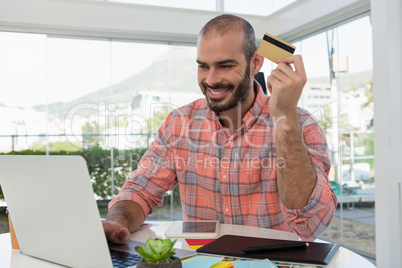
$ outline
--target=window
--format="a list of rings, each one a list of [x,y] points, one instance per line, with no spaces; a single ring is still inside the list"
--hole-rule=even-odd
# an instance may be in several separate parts
[[[136,168],[142,149],[146,148],[169,111],[203,96],[196,81],[196,48],[192,46],[127,42],[106,39],[92,40],[52,37],[40,34],[32,34],[0,32],[0,42],[4,49],[0,50],[2,81],[0,107],[0,152],[20,151],[31,149],[55,154],[63,150],[74,152],[96,148],[96,163],[106,163],[102,168],[101,176],[93,178],[98,199],[112,198],[111,188],[115,194],[132,170]],[[369,254],[375,254],[374,208],[375,180],[373,145],[374,128],[373,120],[371,25],[367,16],[296,42],[296,52],[303,55],[308,81],[298,105],[309,111],[317,118],[327,137],[333,164],[329,179],[338,197],[338,209],[331,225],[321,238],[334,241]],[[158,209],[153,218],[179,219],[181,215],[179,193],[176,189],[166,195],[164,208]],[[267,77],[275,66],[266,59],[262,70]],[[236,11],[229,2],[225,0],[225,9]],[[336,63],[331,65],[328,59],[332,56]],[[340,62],[348,63],[340,68]]]
[[[189,46],[174,46],[167,44],[158,44],[127,42],[120,42],[112,40],[92,40],[52,37],[44,35],[0,32],[0,43],[8,49],[1,50],[0,70],[5,74],[2,81],[4,90],[0,106],[0,122],[2,126],[0,134],[0,152],[21,151],[31,154],[33,150],[51,154],[70,153],[88,155],[87,161],[91,161],[90,171],[97,199],[109,199],[116,194],[133,169],[135,169],[139,159],[168,113],[173,109],[199,98],[203,97],[196,80],[196,48]],[[165,206],[159,209],[151,218],[182,218],[178,188],[166,194]]]
[[[374,201],[375,192],[374,145],[374,138],[372,84],[372,56],[371,24],[368,17],[364,17],[300,41],[301,53],[304,59],[308,80],[300,101],[300,106],[310,111],[319,121],[326,134],[332,159],[332,168],[330,174],[330,182],[338,197],[338,207],[331,225],[321,238],[331,240],[357,251],[362,254],[375,259],[375,224]],[[331,66],[328,59],[331,55],[335,66]]]
[[[0,151],[20,150],[27,149],[30,143],[36,138],[29,136],[33,131],[37,134],[42,134],[47,132],[46,119],[46,113],[42,110],[36,110],[33,106],[40,104],[46,103],[46,35],[23,34],[0,32],[0,41],[2,48],[0,51],[0,71],[2,74],[2,81],[0,107],[0,121],[2,126],[0,136]]]

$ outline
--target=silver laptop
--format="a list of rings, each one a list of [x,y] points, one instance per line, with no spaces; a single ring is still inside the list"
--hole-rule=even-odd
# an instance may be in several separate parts
[[[86,161],[80,156],[42,156],[0,155],[0,182],[22,253],[31,256],[59,264],[72,267],[117,267],[117,264],[113,264],[111,255],[101,222],[88,171]],[[128,245],[114,245],[113,248],[119,252],[135,252],[134,247],[145,243],[130,241]],[[194,254],[194,251],[176,250],[176,255],[183,258]],[[136,267],[135,262],[125,267]]]

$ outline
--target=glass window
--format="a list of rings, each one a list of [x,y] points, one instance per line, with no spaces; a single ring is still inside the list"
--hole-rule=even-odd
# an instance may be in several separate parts
[[[45,35],[1,32],[0,41],[5,49],[0,52],[1,59],[0,69],[4,75],[1,88],[3,95],[0,106],[0,123],[3,127],[0,133],[0,147],[2,154],[12,151],[58,154],[81,154],[87,159],[96,198],[101,199],[109,199],[116,194],[138,163],[140,158],[169,112],[173,109],[188,103],[203,96],[198,86],[196,78],[196,48],[192,47],[115,41],[111,40],[90,40],[67,38],[50,38]],[[159,209],[152,217],[163,218],[182,217],[178,189],[167,193],[164,207]]]
[[[368,257],[375,258],[375,215],[374,210],[375,180],[373,139],[374,135],[372,85],[372,54],[371,25],[368,17],[364,17],[314,36],[300,41],[300,45],[308,77],[299,105],[310,111],[319,121],[326,134],[330,149],[332,161],[332,166],[329,177],[331,185],[338,197],[338,208],[331,224],[325,233],[319,238],[331,240],[357,250]]]
[[[372,40],[371,23],[368,16],[340,26],[336,30],[334,46],[333,67],[335,74],[334,81],[339,93],[339,104],[340,156],[340,183],[343,187],[342,195],[340,199],[344,204],[345,209],[337,215],[343,219],[343,243],[347,245],[369,253],[375,255],[375,213],[374,209],[375,183],[374,154],[374,126],[373,122],[374,112],[372,81],[373,74],[372,51]]]
[[[0,152],[36,150],[56,154],[68,151],[83,154],[90,163],[90,171],[97,199],[109,199],[116,193],[132,171],[167,115],[171,110],[203,97],[197,83],[196,47],[101,40],[50,38],[45,35],[1,32],[0,70],[2,77],[0,108]],[[338,197],[338,207],[334,219],[328,229],[320,238],[334,241],[369,254],[375,255],[375,230],[374,198],[375,192],[374,145],[371,27],[369,17],[364,17],[295,43],[296,52],[303,55],[308,80],[299,104],[315,116],[324,130],[329,144],[332,163],[329,180]],[[164,207],[158,209],[150,218],[181,219],[181,214],[179,193],[177,189],[166,193]],[[266,60],[262,69],[266,78],[276,65]],[[225,8],[232,8],[228,2]]]
[[[30,144],[38,139],[38,135],[45,135],[47,131],[46,111],[37,109],[36,106],[41,104],[46,103],[47,83],[46,76],[46,44],[47,40],[45,35],[0,32],[0,42],[1,46],[0,53],[0,73],[2,74],[0,90],[1,95],[0,106],[0,122],[1,126],[0,139],[0,152],[7,152],[13,150],[23,150],[28,149]]]
[[[105,102],[109,101],[110,95],[109,89],[110,78],[109,42],[104,40],[89,40],[57,38],[48,38],[48,83],[49,89],[47,98],[48,98],[49,119],[48,123],[50,136],[49,139],[51,143],[64,142],[68,142],[78,149],[82,147],[87,148],[100,142],[100,137],[96,135],[99,128],[104,128],[104,122],[99,122],[99,112]],[[40,108],[46,110],[46,103]]]
[[[371,25],[369,17],[364,17],[300,41],[294,44],[296,48],[295,54],[302,54],[308,79],[299,102],[299,106],[307,110],[317,118],[326,135],[329,146],[332,166],[329,176],[330,183],[338,197],[338,208],[331,224],[327,230],[320,238],[334,241],[355,250],[369,258],[375,259],[375,221],[374,204],[375,190],[373,105],[372,86],[372,46]],[[268,76],[270,71],[267,67]]]

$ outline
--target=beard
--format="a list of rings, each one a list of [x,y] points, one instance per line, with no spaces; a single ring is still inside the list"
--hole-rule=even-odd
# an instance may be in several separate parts
[[[244,102],[247,98],[250,92],[251,88],[250,83],[250,79],[248,76],[250,68],[250,64],[247,65],[245,74],[242,79],[236,87],[231,83],[218,83],[212,86],[208,85],[205,81],[200,83],[200,87],[203,93],[206,97],[209,108],[216,113],[220,113],[234,108]],[[227,103],[222,103],[224,98],[218,99],[214,99],[209,96],[208,92],[208,88],[215,89],[228,89],[232,94],[232,96]]]

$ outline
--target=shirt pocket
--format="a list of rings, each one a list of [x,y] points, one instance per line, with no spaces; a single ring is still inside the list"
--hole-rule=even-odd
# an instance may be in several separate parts
[[[253,183],[251,184],[257,183],[261,181],[261,171],[262,171],[260,166],[253,164],[253,162],[247,161],[249,162],[244,162],[242,167],[240,168],[239,177],[239,183],[242,184],[248,184]]]

